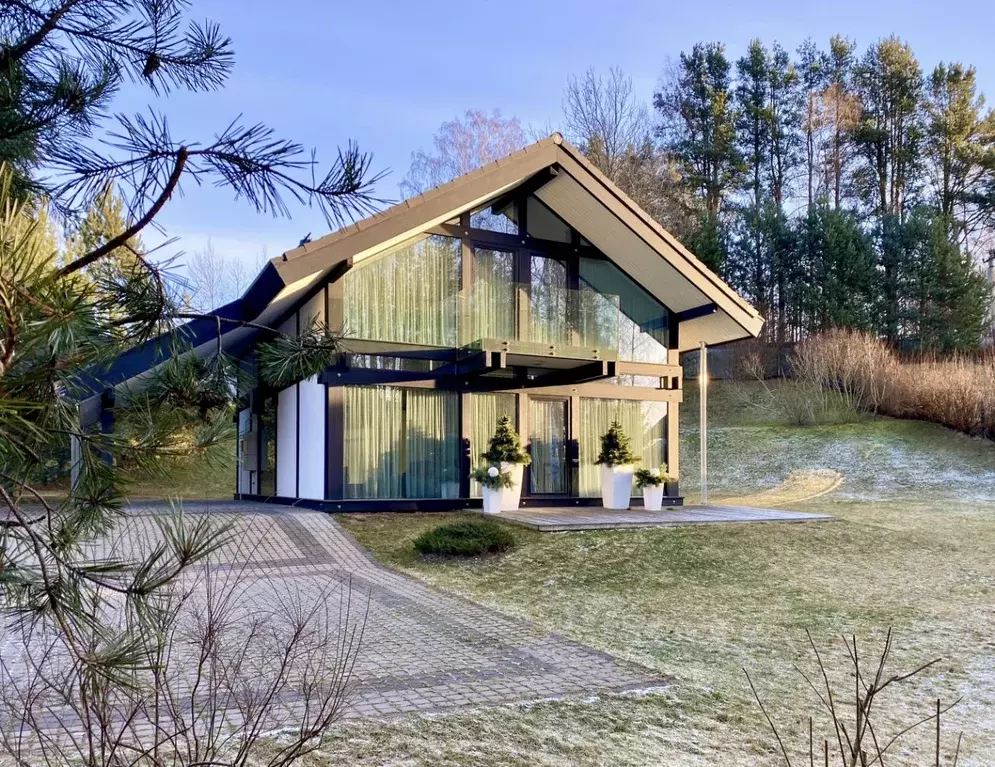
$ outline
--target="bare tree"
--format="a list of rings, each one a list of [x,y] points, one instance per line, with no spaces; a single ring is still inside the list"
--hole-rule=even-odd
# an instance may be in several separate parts
[[[685,237],[690,232],[692,200],[681,185],[679,176],[673,164],[654,142],[647,106],[635,94],[631,78],[617,68],[611,68],[606,78],[589,68],[581,77],[573,76],[569,79],[563,98],[564,133],[596,167],[646,211],[678,237]]]
[[[401,193],[407,197],[413,196],[458,177],[522,148],[528,141],[526,134],[517,118],[503,118],[499,110],[495,110],[490,114],[480,110],[467,110],[463,117],[443,123],[433,139],[434,151],[430,152],[420,149],[413,153],[410,170],[400,185]]]
[[[192,253],[186,264],[189,279],[190,297],[189,302],[192,308],[200,312],[209,312],[240,297],[251,282],[253,276],[245,263],[237,258],[229,258],[218,252],[209,238],[206,247]]]
[[[581,77],[571,76],[565,89],[563,105],[565,135],[573,143],[612,180],[617,179],[631,153],[643,145],[650,132],[647,106],[635,96],[631,77],[616,67],[612,67],[604,78],[591,67]]]
[[[880,655],[872,665],[869,674],[855,636],[842,638],[850,669],[848,675],[853,681],[850,690],[835,690],[823,659],[810,633],[808,639],[816,661],[818,673],[814,678],[796,666],[796,670],[807,688],[813,692],[830,720],[833,742],[824,738],[821,749],[817,747],[813,722],[810,717],[806,758],[804,762],[814,766],[817,750],[825,767],[830,767],[830,756],[837,757],[840,767],[870,767],[885,764],[885,755],[907,734],[929,723],[933,723],[935,736],[933,758],[930,763],[935,767],[941,767],[941,717],[957,705],[960,699],[944,707],[937,698],[933,713],[926,714],[889,737],[882,728],[881,719],[883,694],[891,688],[913,679],[939,662],[939,658],[923,663],[910,672],[892,674],[886,671],[893,644],[893,633],[889,629]],[[751,691],[775,739],[786,766],[791,767],[792,759],[778,728],[764,705],[748,672],[743,668]],[[959,734],[950,764],[955,767],[959,758],[961,739]]]

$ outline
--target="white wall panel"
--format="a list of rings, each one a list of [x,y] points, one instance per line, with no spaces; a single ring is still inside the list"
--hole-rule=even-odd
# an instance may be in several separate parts
[[[299,461],[299,497],[320,500],[324,499],[325,486],[326,418],[327,399],[325,386],[317,382],[317,375],[300,383],[300,404]]]

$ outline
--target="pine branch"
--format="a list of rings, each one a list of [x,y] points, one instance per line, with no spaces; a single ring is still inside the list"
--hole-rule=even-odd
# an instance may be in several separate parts
[[[177,186],[188,156],[187,150],[182,146],[177,153],[174,168],[162,191],[157,199],[141,219],[134,223],[126,230],[99,247],[63,267],[56,272],[57,277],[64,277],[82,269],[107,255],[122,246],[144,229],[152,221],[168,200]]]

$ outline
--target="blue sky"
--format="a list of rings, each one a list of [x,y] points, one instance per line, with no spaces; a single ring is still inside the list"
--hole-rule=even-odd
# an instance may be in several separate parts
[[[413,150],[429,146],[437,126],[470,108],[501,109],[504,116],[517,116],[525,126],[556,125],[560,116],[562,91],[569,75],[593,66],[605,70],[615,64],[631,74],[638,91],[648,102],[667,61],[699,40],[724,41],[732,59],[741,55],[751,37],[778,42],[792,50],[809,35],[823,45],[834,32],[856,39],[859,47],[892,33],[910,42],[927,72],[938,61],[960,61],[977,66],[981,88],[995,100],[995,5],[975,0],[954,3],[839,0],[831,2],[619,2],[524,0],[497,2],[443,2],[434,0],[323,2],[316,0],[193,0],[193,17],[218,21],[235,42],[236,70],[224,91],[208,94],[175,94],[158,106],[168,114],[175,137],[209,139],[237,115],[270,125],[280,135],[317,148],[319,159],[333,157],[337,146],[352,138],[374,154],[374,167],[392,171],[378,191],[381,196],[396,199]],[[317,210],[295,209],[291,222],[256,213],[224,189],[198,188],[187,181],[182,198],[173,199],[159,219],[169,235],[181,238],[176,247],[188,252],[202,248],[210,237],[217,251],[253,264],[264,250],[271,258],[290,248],[309,230],[315,238],[329,230]],[[147,93],[130,88],[114,107],[127,112],[147,105]]]

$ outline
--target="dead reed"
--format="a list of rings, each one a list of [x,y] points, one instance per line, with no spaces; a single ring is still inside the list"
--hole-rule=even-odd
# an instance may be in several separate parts
[[[838,329],[811,338],[798,345],[792,360],[794,373],[799,379],[817,384],[824,389],[839,392],[851,406],[857,409],[899,418],[922,420],[937,423],[965,433],[995,440],[995,355],[977,357],[957,356],[944,358],[930,357],[903,359],[882,341],[868,334],[849,330]]]

